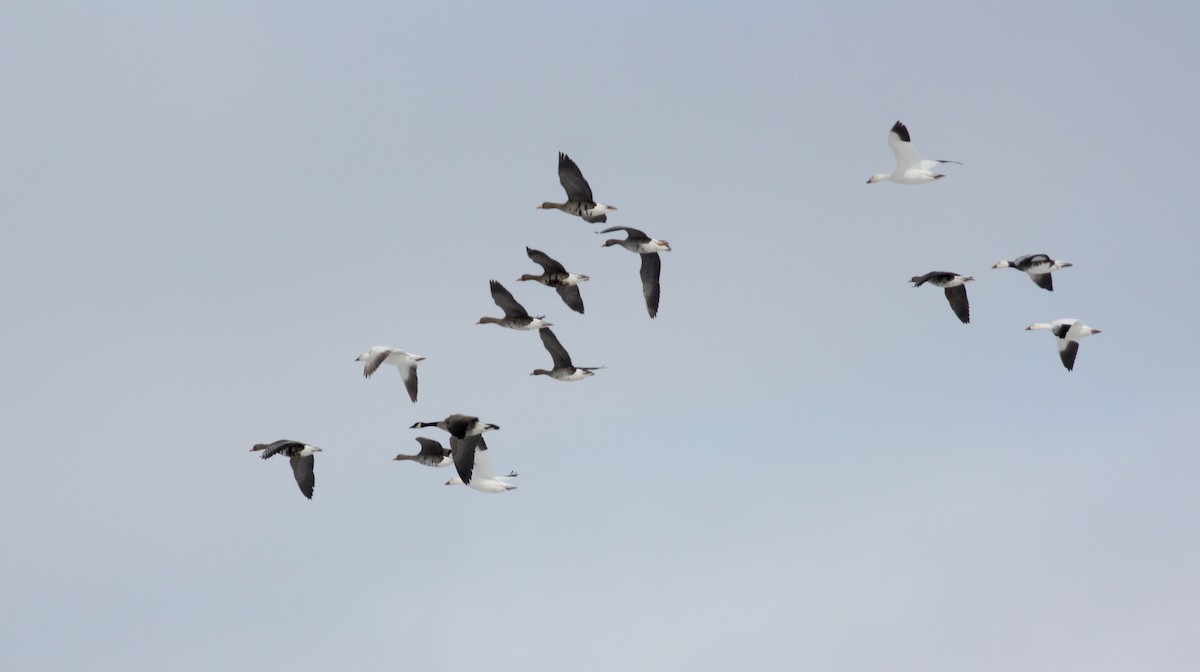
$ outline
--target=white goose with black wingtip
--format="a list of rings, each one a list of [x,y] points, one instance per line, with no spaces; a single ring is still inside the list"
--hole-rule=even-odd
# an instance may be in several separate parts
[[[922,160],[912,143],[908,128],[898,120],[889,132],[888,143],[895,156],[896,168],[892,173],[881,173],[873,175],[868,179],[867,184],[885,181],[891,181],[899,184],[914,185],[924,184],[944,178],[944,174],[933,172],[939,164],[950,163],[962,165],[961,162],[948,160]]]
[[[1057,338],[1057,345],[1061,360],[1065,368],[1069,371],[1073,371],[1074,365],[1079,347],[1079,340],[1090,335],[1101,333],[1101,330],[1085,325],[1081,320],[1070,318],[1062,318],[1049,323],[1035,323],[1026,328],[1027,331],[1042,330],[1050,330]]]

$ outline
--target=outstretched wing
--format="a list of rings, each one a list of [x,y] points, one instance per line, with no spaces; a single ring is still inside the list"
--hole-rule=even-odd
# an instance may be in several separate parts
[[[517,302],[508,290],[495,280],[490,280],[491,295],[494,301],[504,312],[506,316],[510,318],[523,317],[528,317],[528,314],[521,304]]]
[[[591,189],[581,171],[572,159],[564,153],[559,152],[558,172],[560,181],[570,201],[593,203],[594,201]]]
[[[660,293],[660,285],[659,281],[661,266],[660,254],[654,253],[641,254],[641,266],[640,273],[643,286],[643,291],[648,312],[651,318],[655,318],[658,310]]]
[[[398,368],[412,402],[416,403],[418,394],[418,380],[416,363],[410,362]]]
[[[547,351],[551,354],[554,368],[574,368],[569,355],[556,336],[549,328],[543,328],[539,330],[541,339]]]
[[[1053,291],[1052,273],[1041,273],[1040,274],[1030,273],[1029,276],[1036,285],[1048,291]]]
[[[888,143],[895,156],[898,172],[920,167],[920,156],[912,144],[908,129],[898,120],[892,128],[888,136]]]
[[[386,360],[396,350],[389,348],[380,348],[377,350],[373,351],[370,357],[365,361],[363,373],[365,377],[370,377]]]
[[[295,479],[302,493],[307,499],[312,499],[315,485],[314,464],[314,456],[310,455],[303,457],[295,455],[290,458],[292,469],[294,473]]]
[[[493,478],[494,474],[487,451],[486,443],[481,435],[476,435],[461,439],[452,436],[450,443],[453,459],[457,471],[464,484],[469,484],[474,479],[485,480]]]
[[[555,288],[557,292],[566,304],[573,310],[580,313],[584,313],[584,307],[579,287],[576,285],[560,285]]]
[[[964,323],[969,323],[970,319],[968,298],[965,285],[959,285],[945,288],[945,295],[956,316]]]
[[[625,231],[631,240],[640,239],[649,240],[649,236],[642,231],[634,228],[622,226],[614,226],[605,229],[597,233],[607,233],[620,230]]]
[[[566,274],[565,268],[562,264],[551,258],[542,251],[527,247],[527,254],[531,260],[540,265],[548,273],[561,273]]]
[[[1079,347],[1078,341],[1071,341],[1064,339],[1059,339],[1058,344],[1058,348],[1061,360],[1068,371],[1072,371]]]

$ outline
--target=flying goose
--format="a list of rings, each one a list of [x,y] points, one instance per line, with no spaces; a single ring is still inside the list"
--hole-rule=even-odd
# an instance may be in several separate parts
[[[659,282],[661,263],[658,252],[671,250],[669,243],[651,238],[641,231],[630,227],[613,226],[597,233],[601,234],[621,230],[627,233],[626,240],[612,239],[605,240],[604,247],[616,245],[641,255],[641,266],[640,273],[647,310],[651,318],[656,318],[660,296],[660,286]]]
[[[556,380],[569,382],[576,381],[594,375],[594,371],[602,367],[576,367],[572,364],[570,356],[552,331],[548,328],[544,328],[539,331],[543,344],[552,357],[553,363],[553,370],[536,369],[529,375],[546,375]]]
[[[577,283],[591,279],[586,275],[568,273],[562,264],[540,251],[527,247],[527,254],[531,260],[543,267],[544,271],[541,275],[523,274],[517,281],[527,281],[532,280],[554,288],[566,304],[573,310],[580,313],[584,313],[584,306]]]
[[[944,174],[931,172],[937,165],[943,163],[953,163],[962,165],[959,161],[941,160],[921,160],[912,142],[906,126],[897,120],[889,133],[888,142],[896,158],[896,169],[890,174],[883,173],[872,175],[866,184],[889,180],[901,184],[911,185],[928,183],[943,178]]]
[[[996,263],[992,268],[1012,268],[1026,272],[1036,285],[1048,291],[1053,291],[1053,285],[1051,272],[1064,268],[1072,267],[1072,263],[1061,260],[1054,260],[1045,254],[1033,254],[1019,257],[1013,261],[1003,260]]]
[[[460,438],[481,434],[486,431],[501,429],[498,425],[481,422],[477,417],[460,414],[452,414],[443,420],[434,422],[416,422],[410,428],[436,427],[445,430],[455,437]]]
[[[417,437],[416,440],[421,446],[420,450],[416,455],[398,454],[393,460],[409,460],[425,466],[434,467],[446,467],[453,463],[450,450],[442,446],[439,441],[423,437]]]
[[[275,441],[269,444],[256,444],[251,448],[251,452],[263,450],[262,459],[267,459],[278,453],[289,456],[294,476],[301,492],[307,499],[312,499],[315,484],[314,465],[314,453],[323,449],[300,442],[285,439]]]
[[[363,375],[368,378],[384,363],[396,366],[399,371],[411,399],[415,404],[417,400],[418,390],[417,363],[426,358],[387,346],[375,346],[368,351],[358,356],[355,361],[365,361]]]
[[[531,330],[551,326],[552,324],[544,320],[544,316],[531,317],[526,311],[501,284],[494,280],[490,280],[491,295],[494,301],[505,313],[504,318],[486,317],[481,317],[476,324],[495,324],[508,328],[518,330]]]
[[[915,276],[910,279],[914,287],[918,287],[925,283],[944,288],[946,297],[956,316],[964,323],[970,322],[968,298],[964,283],[975,280],[970,276],[964,276],[949,272],[934,271],[921,276]]]
[[[493,493],[516,489],[514,485],[507,482],[507,477],[497,477],[494,472],[483,436],[476,435],[465,438],[452,437],[450,441],[453,460],[461,482],[471,488],[482,492]],[[447,485],[454,484],[453,478]],[[511,472],[510,477],[517,475]]]
[[[606,223],[606,211],[616,211],[616,207],[595,202],[590,187],[575,162],[563,153],[559,151],[558,170],[560,182],[566,193],[568,199],[566,203],[543,202],[537,209],[558,209],[569,214],[578,216],[590,223]]]
[[[1094,329],[1084,324],[1078,319],[1064,319],[1055,320],[1051,323],[1035,323],[1026,328],[1026,330],[1049,330],[1058,338],[1057,345],[1062,363],[1068,371],[1072,372],[1079,346],[1078,340],[1090,335],[1101,333],[1100,329]]]

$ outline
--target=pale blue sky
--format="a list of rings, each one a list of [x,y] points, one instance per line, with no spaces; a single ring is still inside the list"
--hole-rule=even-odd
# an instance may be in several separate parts
[[[26,670],[460,670],[487,660],[500,670],[799,670],[951,672],[1191,670],[1200,656],[1200,472],[1194,263],[1200,9],[1193,3],[1009,3],[991,9],[940,1],[916,3],[572,5],[207,3],[189,8],[146,3],[9,3],[0,8],[0,205],[5,357],[0,414],[8,445],[0,481],[5,567],[0,584],[0,645],[6,668]],[[503,427],[488,438],[498,470],[519,470],[518,491],[494,496],[441,485],[451,474],[389,460],[417,448],[411,423],[472,412]],[[603,247],[595,226],[533,206],[559,197],[556,152],[570,153],[620,224],[666,239],[659,319],[646,317],[633,254]],[[578,364],[609,366],[592,379],[568,385],[527,374],[550,361],[536,336],[473,323],[496,310],[486,290],[493,277],[551,321]],[[864,184],[894,163],[885,136],[899,118],[924,156],[964,161],[934,185]],[[582,288],[588,314],[572,314],[550,290],[514,280],[532,270],[527,244],[594,278]],[[392,371],[364,381],[354,356],[378,343],[423,353],[421,401],[413,406]],[[249,446],[284,437],[318,444],[316,498],[305,501],[282,460],[259,461]],[[1025,325],[1076,316],[1104,332],[1083,342],[1074,373],[1062,369],[1051,337]],[[972,325],[957,323],[939,290],[905,283],[930,269],[971,274]],[[1037,251],[1074,262],[1049,294],[995,261]]]

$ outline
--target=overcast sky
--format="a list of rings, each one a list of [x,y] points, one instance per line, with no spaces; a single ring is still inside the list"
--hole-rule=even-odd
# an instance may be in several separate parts
[[[354,3],[6,3],[0,10],[0,186],[4,468],[0,472],[0,649],[8,670],[463,670],[489,662],[492,670],[773,670],[939,672],[1191,671],[1200,657],[1200,402],[1196,263],[1200,4],[1004,2],[1002,7],[933,3]],[[390,459],[417,448],[412,422],[472,413],[503,428],[488,437],[497,471],[519,470],[518,490],[493,496],[442,484],[452,474]],[[646,316],[634,254],[608,247],[585,221],[533,206],[560,197],[556,152],[570,153],[618,224],[667,240],[658,319]],[[608,365],[593,378],[569,385],[528,373],[551,363],[536,334],[474,323],[497,312],[487,280],[501,280],[531,312],[546,315],[578,365]],[[924,157],[963,161],[931,185],[864,184],[894,166],[886,131],[902,119]],[[582,289],[587,315],[570,312],[549,288],[514,280],[537,269],[524,254],[528,244],[593,277]],[[424,355],[417,405],[390,368],[365,381],[354,356],[381,343]],[[284,437],[319,445],[313,501],[299,494],[285,459],[259,460],[248,448]],[[1083,341],[1073,373],[1061,367],[1052,335],[1025,326],[1075,316],[1104,332]],[[971,325],[958,323],[939,289],[905,282],[932,269],[970,274]],[[1040,251],[1073,262],[1048,292],[994,262]]]

